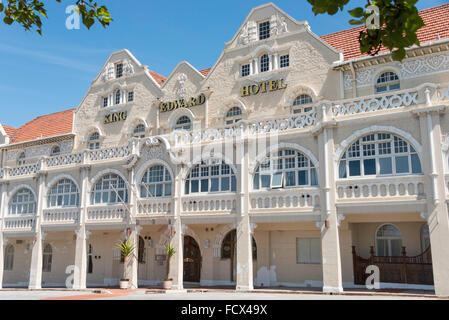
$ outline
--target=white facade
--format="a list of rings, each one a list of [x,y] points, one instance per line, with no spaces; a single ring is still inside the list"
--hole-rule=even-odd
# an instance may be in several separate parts
[[[393,62],[389,54],[345,61],[342,54],[311,32],[306,22],[297,22],[271,3],[253,9],[210,71],[201,73],[186,62],[181,62],[162,84],[127,49],[112,53],[74,113],[73,132],[62,136],[11,144],[2,128],[2,166],[0,173],[1,228],[0,237],[0,287],[15,286],[65,286],[68,266],[75,265],[74,287],[117,285],[123,268],[114,245],[129,232],[140,249],[130,269],[132,285],[158,285],[165,276],[164,243],[171,241],[176,250],[171,273],[175,288],[182,289],[185,282],[199,282],[202,286],[232,285],[241,290],[251,290],[255,286],[322,287],[325,292],[341,292],[344,287],[355,287],[353,245],[358,256],[403,256],[419,256],[426,251],[429,240],[432,251],[431,269],[434,285],[418,279],[380,284],[386,287],[410,287],[434,289],[437,295],[449,296],[449,227],[447,201],[449,197],[448,153],[449,145],[449,39],[441,39],[409,50],[403,63]],[[25,165],[16,161],[25,151]],[[56,145],[60,148],[58,155],[51,155]]]

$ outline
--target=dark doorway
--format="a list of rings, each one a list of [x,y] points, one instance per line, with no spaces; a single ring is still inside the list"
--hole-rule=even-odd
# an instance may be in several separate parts
[[[201,263],[202,261],[200,249],[198,244],[193,238],[189,236],[185,236],[184,239],[184,282],[200,282],[201,270]]]

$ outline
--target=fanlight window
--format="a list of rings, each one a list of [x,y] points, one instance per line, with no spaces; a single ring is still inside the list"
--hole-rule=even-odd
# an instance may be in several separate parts
[[[144,138],[145,136],[145,126],[142,124],[140,124],[136,126],[133,132],[134,133],[134,137],[139,138]]]
[[[376,93],[380,93],[390,91],[396,90],[400,89],[400,84],[399,77],[393,72],[385,72],[381,74],[377,80],[376,89]]]
[[[55,156],[60,154],[61,152],[61,150],[59,146],[55,146],[51,151],[51,156]]]
[[[192,128],[192,122],[190,118],[186,116],[181,116],[177,121],[175,126],[174,129],[177,130],[191,130]]]
[[[305,94],[300,94],[302,95],[297,96],[293,103],[293,108],[294,106],[293,113],[295,114],[300,113],[304,113],[308,112],[312,110],[312,107],[302,107],[313,103],[313,101],[311,97],[309,95]]]
[[[416,151],[409,143],[398,137],[387,133],[368,134],[351,145],[344,154],[340,162],[339,169],[339,179],[350,177],[361,176],[378,176],[408,174],[422,174],[420,159]]]
[[[170,174],[168,170],[164,166],[160,165],[156,165],[148,169],[145,173],[142,179],[141,184],[141,198],[167,197],[171,196],[172,192],[172,179]]]
[[[89,138],[89,149],[91,150],[95,150],[99,149],[100,145],[99,139],[100,141],[100,136],[98,132],[94,132]]]
[[[214,192],[236,192],[236,177],[232,168],[220,160],[209,160],[207,161],[202,161],[201,164],[196,165],[192,170],[185,183],[185,194],[205,193]]]
[[[266,188],[270,189],[279,188],[313,186],[318,186],[318,181],[316,169],[313,163],[303,154],[295,150],[286,149],[271,154],[261,162],[255,173],[254,178],[253,186],[255,190]]]
[[[230,125],[239,122],[241,119],[242,121],[242,110],[238,107],[232,107],[227,113],[225,119],[226,117],[226,125]]]
[[[396,256],[401,256],[402,248],[402,239],[400,231],[394,226],[390,224],[387,224],[378,229],[376,236],[376,248],[377,256],[389,256],[387,257]]]
[[[24,214],[36,214],[36,200],[31,190],[26,188],[22,188],[12,197],[9,207],[9,215]]]
[[[77,187],[73,181],[69,179],[62,179],[50,189],[47,206],[50,208],[55,207],[79,207],[79,201],[80,195]]]
[[[100,179],[95,185],[93,190],[91,194],[91,203],[95,205],[96,204],[105,204],[128,203],[128,191],[125,182],[122,178],[115,174],[107,174]]]

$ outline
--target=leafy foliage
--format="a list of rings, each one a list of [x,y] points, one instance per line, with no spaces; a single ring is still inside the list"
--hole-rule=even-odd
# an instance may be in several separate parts
[[[115,246],[115,250],[116,249],[120,250],[121,256],[123,258],[128,258],[133,256],[134,254],[135,247],[134,243],[132,239],[128,239],[120,242]]]
[[[45,4],[41,1],[37,0],[0,0],[0,13],[4,13],[3,23],[10,25],[15,22],[21,25],[28,31],[35,29],[38,34],[42,35],[42,21],[40,16],[47,18],[47,12],[45,8]],[[83,23],[89,30],[96,21],[97,21],[104,27],[108,26],[113,20],[106,6],[99,6],[95,0],[77,0],[75,9],[81,16]],[[60,3],[61,3],[61,0],[55,0]]]
[[[387,48],[392,52],[392,56],[394,60],[401,61],[405,58],[406,53],[405,49],[415,44],[420,45],[417,35],[417,31],[425,25],[416,7],[417,0],[368,0],[365,8],[357,7],[348,11],[352,17],[357,18],[349,20],[350,24],[357,25],[365,24],[373,17],[373,13],[367,8],[374,5],[378,7],[379,11],[379,25],[368,28],[360,32],[359,37],[360,49],[361,53],[366,53],[373,56],[377,54],[383,46]],[[325,13],[332,15],[336,14],[339,10],[343,11],[344,7],[348,4],[349,0],[307,0],[313,7],[312,11],[317,15]]]
[[[170,259],[176,254],[175,248],[169,243],[168,242],[165,246],[167,258]]]

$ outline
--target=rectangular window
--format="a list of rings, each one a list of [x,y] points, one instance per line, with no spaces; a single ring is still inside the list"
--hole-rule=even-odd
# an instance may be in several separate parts
[[[376,160],[374,159],[367,159],[365,160],[364,161],[364,175],[375,175],[376,173]]]
[[[347,161],[343,160],[340,162],[339,169],[339,177],[340,179],[347,178],[346,167],[346,162]]]
[[[245,77],[249,75],[250,75],[250,65],[248,64],[246,64],[241,66],[241,77]]]
[[[270,188],[271,179],[271,175],[261,175],[261,180],[262,188]]]
[[[202,180],[201,181],[201,192],[208,192],[209,190],[209,181],[208,179],[204,179]]]
[[[396,173],[409,173],[409,165],[408,156],[401,156],[399,157],[395,157],[396,167]]]
[[[289,66],[289,55],[287,54],[288,55],[284,55],[280,56],[280,68],[290,67]]]
[[[199,191],[199,181],[197,180],[192,180],[191,183],[191,192],[194,193],[198,193]]]
[[[355,160],[357,161],[349,161],[349,175],[352,176],[359,176],[361,175],[360,160]]]
[[[211,187],[210,191],[213,192],[215,192],[219,191],[219,179],[217,178],[212,178],[211,181]]]
[[[273,173],[272,179],[271,188],[282,188],[283,186],[283,174],[282,172],[278,172],[274,174]]]
[[[321,238],[297,238],[297,264],[321,264]]]
[[[422,173],[422,170],[419,158],[417,154],[413,154],[411,155],[412,169],[412,173]]]
[[[392,158],[380,158],[379,161],[380,172],[379,172],[381,175],[392,174]]]
[[[293,170],[292,172],[287,172],[286,175],[286,187],[295,186],[296,184],[296,174]]]
[[[301,171],[298,171],[298,184],[302,186],[303,185],[308,185],[308,171],[303,170],[299,170]]]
[[[254,176],[254,180],[253,185],[254,189],[257,190],[260,188],[259,184],[260,178],[259,174],[255,174]]]
[[[107,107],[108,105],[108,98],[106,97],[104,98],[103,99],[103,107]]]
[[[261,40],[265,39],[270,38],[270,21],[264,21],[266,22],[259,23],[259,40]]]
[[[116,65],[116,78],[121,78],[123,75],[123,65],[124,64],[120,63]]]
[[[221,178],[221,187],[222,187],[221,191],[229,191],[230,189],[230,178],[228,177],[223,177],[225,178]]]
[[[130,102],[134,101],[134,92],[128,92],[128,102]]]

